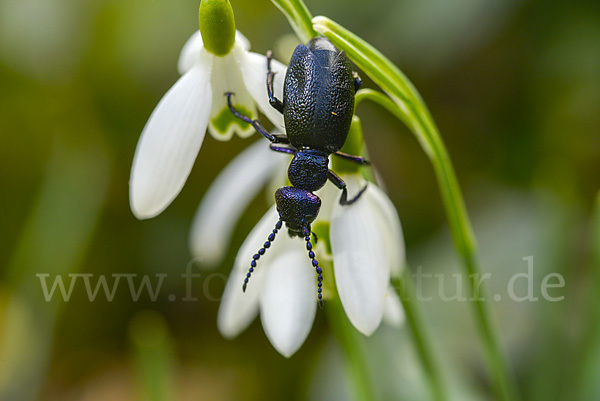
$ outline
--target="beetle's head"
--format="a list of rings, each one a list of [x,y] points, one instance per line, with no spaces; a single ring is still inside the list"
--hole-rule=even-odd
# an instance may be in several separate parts
[[[242,289],[245,292],[252,274],[257,266],[257,262],[266,252],[271,246],[277,234],[282,227],[282,223],[285,222],[290,236],[303,237],[306,242],[306,247],[311,263],[317,274],[317,289],[318,303],[322,307],[323,303],[322,286],[323,276],[323,272],[316,258],[311,239],[311,235],[317,240],[316,236],[311,230],[310,225],[316,218],[320,209],[321,201],[319,197],[309,191],[294,187],[287,186],[278,189],[275,193],[277,208],[280,218],[272,232],[268,237],[262,248],[259,249],[257,253],[253,255],[248,272],[243,282]]]
[[[296,236],[303,237],[303,230],[311,224],[316,218],[319,212],[321,204],[320,198],[309,191],[294,187],[287,186],[278,189],[275,194],[277,207],[281,220],[285,222],[290,236]]]

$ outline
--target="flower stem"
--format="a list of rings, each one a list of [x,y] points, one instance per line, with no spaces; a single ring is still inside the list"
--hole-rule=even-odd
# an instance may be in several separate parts
[[[448,394],[443,378],[438,360],[434,355],[434,349],[430,337],[428,336],[423,317],[422,311],[416,301],[415,291],[409,269],[406,265],[401,277],[391,279],[392,283],[402,303],[404,309],[408,324],[414,338],[417,350],[427,377],[432,394],[432,399],[436,401],[445,401],[449,399]]]
[[[420,95],[414,86],[394,64],[376,49],[362,39],[326,17],[315,17],[313,21],[315,30],[324,35],[340,49],[345,51],[349,58],[377,84],[383,89],[390,98],[389,102],[380,102],[387,108],[391,108],[393,113],[401,119],[417,138],[432,163],[449,223],[450,229],[456,250],[462,257],[464,269],[469,276],[470,297],[484,350],[486,361],[491,372],[493,389],[498,400],[518,400],[516,385],[502,353],[495,326],[491,314],[490,302],[485,284],[480,286],[480,271],[477,260],[477,247],[461,191],[450,158],[436,126]]]
[[[575,396],[571,395],[572,400],[586,400],[593,399],[599,394],[600,386],[598,379],[598,368],[600,364],[600,294],[597,290],[600,286],[600,193],[598,191],[590,224],[590,236],[589,240],[590,260],[590,283],[587,297],[585,297],[588,308],[585,317],[587,330],[578,342],[575,355],[571,360],[575,363],[570,371],[566,382],[571,383],[571,388],[576,389]],[[582,290],[578,286],[577,291]]]
[[[129,334],[134,351],[136,372],[138,377],[139,389],[145,401],[166,401],[174,399],[174,361],[172,340],[165,318],[156,311],[147,310],[139,312],[131,319],[129,326]]]
[[[368,367],[368,362],[364,350],[364,345],[362,341],[361,335],[351,324],[348,320],[338,297],[327,301],[326,310],[332,331],[339,342],[345,354],[347,361],[345,365],[347,369],[350,381],[354,387],[353,393],[358,401],[371,401],[376,399],[371,376]]]

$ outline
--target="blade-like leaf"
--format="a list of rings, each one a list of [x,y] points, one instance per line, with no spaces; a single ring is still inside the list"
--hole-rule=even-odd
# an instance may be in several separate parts
[[[319,34],[313,29],[312,16],[304,3],[300,0],[271,0],[281,12],[285,15],[297,36],[302,42],[306,43]]]

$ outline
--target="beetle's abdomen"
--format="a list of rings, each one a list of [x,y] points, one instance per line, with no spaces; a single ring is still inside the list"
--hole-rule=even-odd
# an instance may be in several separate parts
[[[297,47],[291,59],[284,83],[284,117],[286,132],[292,144],[297,148],[308,148],[322,151],[329,154],[338,151],[344,144],[351,122],[354,106],[354,79],[349,61],[344,53],[336,49],[330,42],[322,37],[310,43],[309,48],[303,45]]]

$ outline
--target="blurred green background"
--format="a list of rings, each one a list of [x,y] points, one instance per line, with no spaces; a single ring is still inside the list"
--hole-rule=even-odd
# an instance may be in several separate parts
[[[233,156],[257,138],[220,143],[207,136],[186,187],[168,209],[153,220],[137,221],[129,210],[128,176],[138,136],[158,100],[177,79],[176,65],[180,49],[197,25],[198,0],[0,0],[0,184],[2,188],[0,236],[0,400],[213,400],[348,399],[350,391],[338,347],[321,312],[305,345],[288,361],[271,347],[257,320],[234,341],[222,339],[216,328],[217,301],[239,245],[267,208],[268,193],[254,201],[239,223],[224,263],[193,283],[198,302],[183,302],[185,283],[180,277],[189,263],[188,234],[193,214],[208,185]],[[313,15],[327,15],[364,38],[393,60],[417,86],[435,118],[454,163],[480,243],[483,270],[494,274],[492,293],[501,293],[511,275],[527,271],[526,257],[534,256],[536,295],[545,273],[562,273],[567,286],[553,293],[566,298],[561,302],[494,302],[502,339],[525,400],[600,399],[600,296],[598,291],[600,219],[593,220],[594,203],[600,182],[600,7],[597,1],[548,2],[542,1],[430,0],[382,1],[306,0]],[[370,154],[402,219],[410,265],[431,273],[458,272],[432,167],[410,132],[378,106],[366,103],[358,108]],[[454,400],[492,399],[467,303],[434,301],[424,303],[437,350],[443,359]],[[422,373],[407,330],[382,327],[363,343],[371,359],[370,368],[380,399],[427,400]],[[134,303],[124,281],[110,303],[102,294],[92,302],[79,282],[68,301],[45,302],[38,274],[48,274],[48,280],[70,273],[103,274],[168,274],[155,302],[145,295]],[[282,14],[268,0],[232,1],[238,28],[251,40],[252,50],[263,54],[270,48],[285,62],[292,32]],[[364,87],[375,87],[365,78]],[[171,303],[166,294],[177,295]]]

